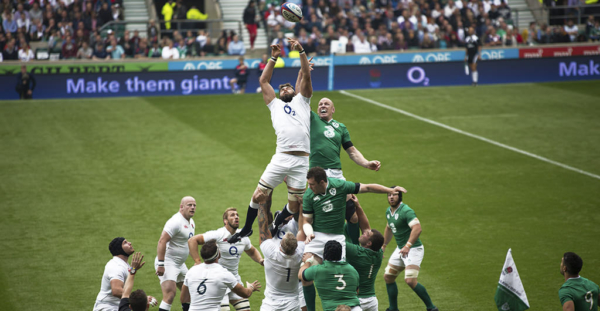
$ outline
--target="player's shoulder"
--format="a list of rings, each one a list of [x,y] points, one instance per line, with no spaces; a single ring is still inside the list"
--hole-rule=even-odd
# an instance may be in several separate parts
[[[339,187],[350,181],[346,181],[341,179],[330,177],[328,177],[328,181],[330,182],[330,187]]]
[[[330,122],[333,127],[337,129],[347,129],[346,125],[345,124],[338,121],[334,119]]]

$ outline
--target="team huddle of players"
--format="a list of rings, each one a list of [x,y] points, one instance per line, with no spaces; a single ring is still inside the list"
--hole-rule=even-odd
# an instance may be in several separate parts
[[[319,101],[316,113],[311,111],[312,84],[310,74],[312,66],[298,41],[290,39],[290,45],[300,52],[301,67],[295,87],[290,84],[280,85],[278,99],[270,82],[275,63],[281,51],[278,46],[272,46],[272,56],[259,79],[264,101],[271,112],[271,117],[277,137],[277,150],[260,179],[249,204],[244,227],[240,229],[238,210],[231,208],[225,209],[222,228],[196,235],[193,218],[197,203],[193,197],[184,197],[176,214],[167,221],[158,243],[155,269],[160,281],[163,297],[158,310],[170,311],[178,286],[181,291],[180,298],[184,310],[229,310],[231,304],[236,310],[250,310],[249,297],[262,286],[257,281],[244,285],[237,269],[243,252],[264,268],[266,279],[265,297],[259,310],[314,310],[317,291],[324,310],[378,310],[378,301],[375,294],[375,280],[382,263],[384,249],[394,236],[397,246],[389,261],[384,274],[389,300],[388,310],[398,310],[396,277],[404,270],[406,282],[423,301],[428,310],[437,310],[423,285],[417,282],[424,251],[420,240],[421,226],[413,210],[402,202],[403,187],[391,187],[346,181],[341,170],[340,151],[342,147],[356,164],[372,170],[380,170],[380,161],[367,161],[353,144],[346,126],[332,118],[335,108],[331,100],[325,97]],[[128,272],[127,257],[134,252],[132,245],[121,237],[109,246],[114,257],[106,266],[101,288],[94,310],[143,310],[156,300],[141,293],[113,290],[124,283],[140,268],[139,255]],[[387,225],[383,234],[371,227],[356,195],[366,192],[387,194],[389,206],[385,214]],[[288,204],[281,210],[271,215],[271,197],[275,188],[285,181],[288,192]],[[249,238],[256,217],[259,224],[261,253],[252,244]],[[188,270],[185,264],[189,254],[197,264]]]

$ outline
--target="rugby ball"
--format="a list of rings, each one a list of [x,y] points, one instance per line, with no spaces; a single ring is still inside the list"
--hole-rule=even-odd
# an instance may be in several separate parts
[[[301,9],[297,4],[287,2],[281,5],[281,13],[282,15],[287,21],[295,23],[300,21],[302,18],[302,11]]]

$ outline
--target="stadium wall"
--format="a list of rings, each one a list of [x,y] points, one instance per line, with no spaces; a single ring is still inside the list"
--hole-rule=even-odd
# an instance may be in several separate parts
[[[58,63],[28,66],[37,79],[34,99],[130,96],[152,96],[222,94],[230,93],[229,80],[235,77],[232,68],[238,60],[222,60],[162,62],[128,62],[120,63],[64,64]],[[464,73],[464,51],[439,51],[433,52],[357,55],[315,58],[316,66],[312,74],[314,90],[327,90],[329,83],[329,69],[333,69],[332,89],[346,89],[469,85],[472,79]],[[593,46],[483,50],[483,62],[478,64],[481,84],[567,81],[600,79],[600,47]],[[19,67],[2,65],[0,69],[0,99],[17,99],[15,74],[19,72]],[[286,59],[284,67],[275,69],[272,85],[295,81],[299,63],[297,59]],[[254,92],[258,87],[258,70],[251,69],[246,92]],[[250,68],[256,68],[258,61],[251,59],[247,61]]]

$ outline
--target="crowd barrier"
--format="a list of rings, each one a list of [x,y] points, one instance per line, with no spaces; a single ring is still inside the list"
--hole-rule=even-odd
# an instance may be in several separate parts
[[[142,62],[67,64],[55,63],[39,65],[33,64],[27,68],[35,75],[37,83],[33,98],[73,98],[127,96],[153,96],[219,94],[232,93],[229,82],[234,76],[233,69],[238,62],[234,59],[216,60],[158,62]],[[440,86],[469,85],[472,79],[464,73],[464,51],[434,51],[427,52],[387,54],[349,55],[315,58],[315,69],[312,73],[313,90]],[[600,47],[596,45],[584,46],[484,50],[482,54],[483,61],[478,64],[479,84],[567,81],[600,79]],[[20,70],[18,65],[1,65],[0,70],[0,99],[16,99],[16,75]],[[296,80],[299,64],[299,59],[284,59],[285,66],[274,71],[272,86]],[[258,88],[258,60],[250,59],[246,61],[251,69],[246,91],[253,92]]]

